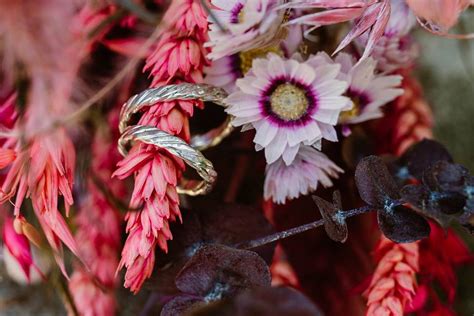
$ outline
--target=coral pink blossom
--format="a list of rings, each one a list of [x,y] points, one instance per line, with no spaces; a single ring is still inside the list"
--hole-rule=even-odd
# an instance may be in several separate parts
[[[419,270],[419,248],[418,243],[398,244],[392,242],[384,237],[382,237],[376,250],[376,254],[379,258],[377,267],[372,278],[370,285],[367,291],[368,299],[367,305],[368,309],[366,315],[371,316],[380,316],[384,315],[393,316],[400,316],[404,315],[404,311],[411,303],[414,297],[417,286],[416,283],[415,275]]]
[[[253,127],[256,131],[254,140],[257,150],[264,149],[267,163],[273,163],[281,157],[288,166],[294,160],[300,145],[319,146],[323,138],[332,141],[337,141],[337,137],[334,127],[342,110],[350,108],[349,99],[341,95],[347,90],[347,82],[335,79],[339,75],[340,65],[330,63],[319,56],[310,56],[307,61],[301,62],[294,59],[284,59],[275,54],[270,54],[267,59],[254,59],[251,70],[248,74],[236,83],[238,90],[227,97],[226,101],[229,105],[227,112],[234,116],[233,126]]]
[[[126,267],[125,286],[136,292],[140,289],[144,281],[151,275],[154,265],[156,245],[167,252],[167,240],[173,238],[169,229],[169,222],[180,218],[179,199],[176,188],[184,166],[183,162],[164,151],[158,150],[152,146],[138,143],[134,146],[126,157],[118,163],[118,168],[113,175],[121,179],[134,175],[135,182],[130,205],[131,211],[126,214],[128,236],[123,248],[119,268]],[[202,82],[202,68],[206,65],[205,55],[206,51],[199,44],[207,39],[207,17],[199,2],[195,0],[178,0],[172,2],[163,20],[174,21],[167,25],[153,52],[147,57],[145,69],[150,71],[153,78],[152,86],[183,82]],[[142,115],[139,124],[157,127],[172,134],[176,135],[188,141],[190,136],[189,130],[188,117],[192,115],[194,106],[202,106],[199,101],[173,101],[159,103],[148,108]]]
[[[457,23],[460,14],[474,3],[470,0],[406,0],[406,1],[410,7],[418,17],[423,19],[433,26],[432,27],[441,31],[447,31]]]

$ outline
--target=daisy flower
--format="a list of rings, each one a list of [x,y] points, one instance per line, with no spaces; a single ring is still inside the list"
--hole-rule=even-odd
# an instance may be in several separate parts
[[[388,76],[376,73],[377,62],[372,58],[365,59],[356,64],[355,59],[350,55],[345,53],[341,53],[336,57],[335,62],[341,65],[341,73],[339,78],[347,81],[349,85],[346,95],[349,97],[354,105],[351,110],[341,113],[340,122],[346,124],[357,124],[369,120],[375,119],[383,116],[383,112],[381,111],[381,107],[402,94],[403,94],[403,89],[398,88],[402,82],[402,77],[398,75],[392,75]]]
[[[217,8],[212,10],[209,20],[212,23],[209,28],[209,40],[205,46],[212,48],[212,52],[207,55],[209,59],[214,60],[235,54],[240,51],[246,51],[251,49],[268,45],[276,38],[278,38],[285,15],[284,12],[275,10],[276,7],[281,4],[282,0],[212,0],[211,2]],[[214,18],[219,22],[215,23]]]
[[[265,149],[265,156],[268,163],[273,163],[281,157],[287,165],[291,164],[297,154],[300,144],[318,146],[323,138],[332,141],[337,141],[337,136],[334,127],[337,123],[340,112],[347,109],[350,104],[349,99],[341,95],[347,90],[347,82],[335,79],[339,75],[340,65],[330,63],[318,56],[312,56],[305,62],[301,62],[295,59],[285,59],[275,54],[269,54],[268,59],[255,59],[249,72],[244,78],[237,80],[238,91],[234,92],[227,97],[226,102],[229,106],[227,112],[233,116],[233,126],[244,126],[244,129],[254,128],[256,132],[254,140],[257,150]]]
[[[311,192],[318,188],[319,182],[325,188],[333,186],[331,178],[338,178],[338,174],[344,171],[334,163],[324,154],[309,146],[301,146],[292,164],[288,166],[280,159],[266,167],[266,174],[264,186],[264,199],[272,199],[274,203],[283,204],[288,199],[293,199]]]
[[[288,28],[288,34],[285,40],[278,44],[261,47],[239,52],[229,56],[225,56],[212,62],[210,66],[204,68],[204,72],[206,75],[204,82],[208,84],[224,88],[228,93],[233,92],[237,89],[235,83],[237,79],[241,78],[251,69],[254,58],[264,58],[270,53],[274,53],[280,56],[288,57],[293,55],[297,50],[303,38],[301,26],[293,25]]]
[[[253,60],[257,58],[265,58],[268,54],[273,53],[282,56],[286,56],[283,49],[278,44],[266,47],[253,49],[228,56],[225,56],[216,60],[211,63],[210,67],[203,69],[207,76],[203,79],[205,83],[225,89],[229,93],[236,91],[236,80],[243,77],[251,68]]]

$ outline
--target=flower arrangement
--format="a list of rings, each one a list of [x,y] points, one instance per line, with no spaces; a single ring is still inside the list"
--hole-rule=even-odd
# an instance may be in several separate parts
[[[467,0],[420,1],[402,0],[167,0],[75,1],[46,0],[42,1],[0,1],[0,221],[2,225],[2,264],[7,278],[19,283],[54,288],[69,315],[371,315],[450,315],[456,313],[457,287],[456,268],[472,264],[472,255],[466,244],[474,230],[474,178],[466,167],[458,164],[443,144],[433,140],[433,115],[414,73],[421,50],[413,31],[418,28],[433,36],[469,41],[474,34],[456,32],[458,23],[474,3]]]

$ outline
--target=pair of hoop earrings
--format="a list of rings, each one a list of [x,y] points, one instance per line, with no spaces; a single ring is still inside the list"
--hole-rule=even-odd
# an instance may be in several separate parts
[[[193,196],[206,194],[211,190],[216,179],[217,175],[212,163],[200,152],[206,149],[217,145],[233,131],[230,116],[218,127],[209,131],[204,134],[191,136],[190,145],[180,138],[170,134],[155,127],[139,125],[130,126],[130,121],[133,115],[145,108],[160,102],[176,100],[191,100],[195,99],[207,102],[211,102],[224,108],[228,107],[223,100],[228,96],[224,89],[204,84],[195,84],[183,83],[148,89],[131,97],[122,107],[120,115],[119,129],[121,136],[118,142],[118,149],[124,157],[128,152],[127,148],[135,142],[139,141],[165,150],[183,160],[186,164],[195,169],[202,180],[191,180],[183,178],[177,188],[178,193]]]

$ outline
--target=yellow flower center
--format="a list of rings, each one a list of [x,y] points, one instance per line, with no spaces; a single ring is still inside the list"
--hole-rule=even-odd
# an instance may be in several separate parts
[[[341,112],[340,117],[340,121],[344,122],[352,119],[356,117],[360,114],[360,111],[359,106],[354,104],[354,106],[349,110]]]
[[[239,53],[240,65],[240,70],[244,75],[251,69],[252,65],[254,59],[259,58],[264,58],[270,53],[274,53],[282,57],[284,55],[282,50],[277,46],[268,46],[266,47],[253,49]]]
[[[238,22],[239,23],[244,23],[244,17],[245,15],[243,7],[239,12],[237,16]]]
[[[341,112],[340,117],[340,122],[345,122],[355,118],[360,115],[362,106],[365,101],[367,100],[363,100],[363,96],[355,95],[351,95],[351,99],[353,102],[353,107],[349,110]]]
[[[309,102],[304,90],[292,84],[286,83],[278,86],[270,96],[270,104],[272,112],[279,116],[283,120],[287,121],[296,120],[300,119],[306,112],[309,106]]]

